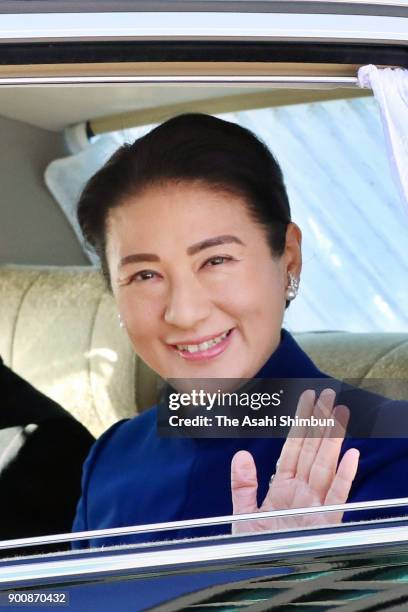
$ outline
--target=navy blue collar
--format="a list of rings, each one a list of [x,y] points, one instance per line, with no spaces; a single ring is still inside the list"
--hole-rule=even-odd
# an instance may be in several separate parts
[[[281,341],[278,347],[254,378],[324,378],[327,376],[319,370],[308,356],[300,347],[288,331],[281,329]]]

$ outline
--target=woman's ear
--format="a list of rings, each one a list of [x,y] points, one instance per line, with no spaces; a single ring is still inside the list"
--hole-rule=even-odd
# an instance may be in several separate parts
[[[302,257],[301,248],[302,236],[300,228],[294,223],[290,222],[287,227],[285,248],[283,256],[285,261],[286,272],[292,274],[297,280],[300,277],[302,265]]]

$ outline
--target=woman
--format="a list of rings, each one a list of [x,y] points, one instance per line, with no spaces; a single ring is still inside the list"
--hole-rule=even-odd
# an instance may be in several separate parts
[[[123,146],[87,184],[79,202],[78,218],[85,237],[99,255],[104,275],[116,300],[120,317],[137,354],[164,379],[325,378],[281,325],[285,309],[296,295],[301,269],[301,231],[291,220],[288,200],[280,168],[266,146],[245,128],[210,116],[191,114],[172,118],[132,144]],[[114,425],[94,446],[84,469],[82,497],[74,526],[75,531],[267,510],[346,502],[351,489],[353,500],[403,496],[407,491],[395,474],[406,465],[406,444],[373,445],[371,440],[358,441],[357,449],[322,430],[321,437],[289,437],[286,443],[280,439],[234,439],[160,438],[156,432],[156,407],[137,417]],[[348,409],[335,405],[335,394],[329,383],[318,397],[309,389],[300,396],[298,414],[338,415],[345,423]],[[322,517],[305,516],[296,522],[279,519],[234,525],[235,532],[313,524]],[[229,526],[220,526],[194,532],[199,535],[230,532]],[[343,516],[328,513],[325,522],[339,522]],[[164,538],[161,533],[144,536],[143,540]],[[188,536],[193,533],[186,530],[169,537]],[[361,450],[363,457],[352,489]]]

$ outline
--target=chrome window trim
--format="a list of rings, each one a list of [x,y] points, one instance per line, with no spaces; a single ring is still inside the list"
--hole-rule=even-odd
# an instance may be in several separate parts
[[[156,12],[119,13],[58,13],[30,14],[3,14],[0,21],[0,41],[4,42],[128,40],[263,40],[295,41],[366,42],[408,43],[408,22],[405,18],[384,16],[311,14],[259,13],[160,12],[160,25]]]
[[[0,77],[0,86],[64,85],[73,85],[125,83],[156,84],[166,83],[171,84],[231,84],[270,85],[290,87],[296,87],[300,85],[304,88],[308,87],[313,88],[350,87],[358,86],[358,77],[343,76],[299,76],[281,75],[277,76],[271,75],[262,76],[256,75],[251,76],[233,75],[203,75],[197,76],[191,75],[145,76],[121,75],[111,76],[68,76],[54,77],[46,76],[24,77]]]
[[[360,511],[384,508],[390,508],[408,506],[408,498],[400,498],[330,505],[299,508],[283,510],[277,510],[259,513],[249,513],[237,515],[220,516],[140,525],[70,533],[0,541],[0,550],[28,546],[77,541],[122,535],[136,535],[142,533],[149,533],[176,530],[187,528],[201,527],[239,522],[254,519],[285,517],[343,511]],[[347,524],[337,526],[340,528]]]
[[[94,556],[74,557],[69,553],[66,558],[35,561],[27,560],[19,563],[1,566],[0,584],[12,583],[13,587],[28,581],[60,578],[84,577],[92,574],[94,578],[114,572],[154,570],[155,574],[170,567],[187,571],[196,564],[215,562],[237,562],[246,563],[272,557],[292,556],[307,553],[312,554],[345,550],[349,553],[352,546],[353,551],[369,546],[407,543],[408,535],[408,525],[376,528],[351,530],[345,529],[335,534],[324,532],[312,535],[276,538],[269,538],[255,539],[242,536],[236,541],[230,542],[231,537],[227,536],[216,542],[201,541],[198,546],[191,540],[179,541],[174,548],[157,550],[141,548],[135,553],[130,549],[122,553],[106,553]]]
[[[408,3],[403,0],[249,0],[196,0],[83,0],[79,2],[71,0],[59,0],[55,3],[48,0],[31,0],[22,6],[21,0],[2,0],[0,8],[0,13],[21,13],[72,12],[72,8],[81,13],[92,12],[99,12],[103,9],[108,12],[144,12],[148,11],[161,12],[165,11],[178,12],[182,11],[195,12],[206,12],[210,11],[223,12],[255,12],[259,13],[278,12],[301,12],[316,13],[328,11],[345,14],[356,14],[356,10],[362,14],[390,14],[403,16]]]

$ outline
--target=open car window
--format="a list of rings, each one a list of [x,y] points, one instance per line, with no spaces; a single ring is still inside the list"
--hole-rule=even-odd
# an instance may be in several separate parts
[[[208,104],[217,116],[252,130],[270,148],[282,167],[292,208],[292,218],[301,227],[303,234],[303,266],[301,293],[285,314],[285,327],[306,340],[305,348],[318,363],[322,371],[334,367],[335,376],[366,387],[397,399],[404,399],[405,387],[398,382],[404,363],[396,373],[380,369],[367,379],[367,368],[376,363],[388,345],[375,344],[367,334],[368,345],[361,344],[361,364],[331,362],[330,352],[341,334],[357,332],[361,340],[367,332],[406,332],[406,294],[404,280],[408,263],[404,247],[407,228],[396,189],[391,179],[377,104],[373,97],[362,90],[339,87],[326,89],[312,87],[299,76],[296,89],[279,86],[242,89],[235,95],[221,96],[218,84],[211,99],[211,87],[206,88],[204,101],[200,100],[199,89],[183,85],[182,97],[192,99],[182,104],[184,110],[195,109],[198,100],[201,105]],[[44,169],[48,197],[54,197],[52,205],[65,214],[73,229],[78,229],[73,213],[81,190],[92,174],[124,143],[131,143],[154,128],[158,122],[143,125],[143,111],[137,110],[135,121],[139,125],[130,128],[131,113],[112,115],[107,119],[91,119],[68,129],[64,136],[71,139],[70,150],[50,161]],[[94,405],[101,401],[105,413],[94,407],[94,415],[75,404],[75,397],[70,399],[74,414],[98,437],[120,418],[133,416],[132,398],[111,394],[110,387],[121,394],[113,375],[127,364],[117,344],[102,337],[93,348],[82,354],[86,362],[100,359],[102,366],[95,371],[98,393],[92,400]],[[54,126],[71,107],[74,102],[88,110],[90,101],[96,95],[100,106],[106,108],[104,87],[90,89],[77,87],[50,89],[6,89],[3,100],[8,113],[15,112],[9,103],[14,99],[19,117],[29,119],[31,111],[36,123],[48,121],[43,109],[48,97],[61,104],[48,120]],[[38,370],[50,395],[59,401],[65,401],[66,393],[64,367],[60,367],[50,379],[47,363]],[[315,332],[336,332],[327,345],[314,344]],[[137,95],[138,85],[118,89],[117,97],[124,96],[127,102]],[[144,95],[167,95],[164,85],[152,85],[150,90],[143,86]],[[72,139],[81,128],[80,150],[75,152]],[[98,300],[112,301],[105,287],[98,285],[101,296]],[[146,395],[153,400],[158,397],[154,385]],[[34,107],[32,111],[24,105],[24,97],[29,97]],[[392,349],[400,336],[390,336]],[[72,389],[79,391],[75,372]],[[128,126],[120,130],[111,129],[124,122]],[[263,108],[267,96],[272,101],[269,107]],[[172,103],[176,91],[173,87],[169,97]],[[96,268],[89,268],[90,274],[97,277]],[[390,385],[387,373],[397,381]],[[123,402],[120,413],[114,403]],[[370,357],[371,341],[375,352]],[[30,355],[26,353],[27,364],[31,362]],[[10,282],[15,283],[10,269]],[[77,349],[75,336],[71,342]],[[68,277],[64,281],[69,291]],[[127,360],[130,348],[126,345]]]

